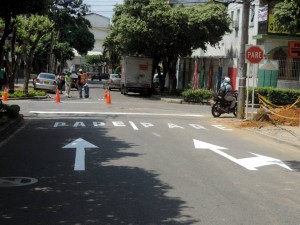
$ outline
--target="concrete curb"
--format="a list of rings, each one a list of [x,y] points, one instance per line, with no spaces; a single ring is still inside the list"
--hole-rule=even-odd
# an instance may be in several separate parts
[[[20,97],[12,98],[8,98],[8,101],[18,100],[22,100],[35,99],[45,99],[50,98],[48,95],[46,96],[40,96],[26,97]],[[8,104],[8,102],[5,102],[5,104]]]
[[[257,129],[255,129],[247,128],[246,130],[259,134],[271,139],[280,143],[284,143],[295,147],[299,147],[300,149],[300,137],[299,139],[296,135],[292,135],[290,131],[285,129],[281,129],[277,128],[277,131],[283,133],[279,136],[274,133],[274,132],[276,128],[273,128],[273,133],[272,131],[266,132],[261,131]],[[285,134],[287,135],[282,135]],[[291,137],[286,137],[289,136]]]

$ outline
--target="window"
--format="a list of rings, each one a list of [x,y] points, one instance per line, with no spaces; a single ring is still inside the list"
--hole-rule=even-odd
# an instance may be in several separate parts
[[[292,78],[295,78],[295,80],[299,80],[300,76],[300,58],[293,58],[292,65]]]
[[[279,78],[283,78],[285,76],[286,60],[286,53],[281,49],[277,50],[274,54],[274,60],[278,60],[279,70],[279,75],[278,73]]]

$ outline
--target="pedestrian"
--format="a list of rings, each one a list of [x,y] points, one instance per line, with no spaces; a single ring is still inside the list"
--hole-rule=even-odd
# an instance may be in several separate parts
[[[89,88],[87,82],[87,74],[82,72],[84,71],[81,69],[79,69],[77,84],[78,84],[79,96],[79,98],[83,98],[82,92],[84,91],[85,97],[86,98],[90,97],[89,96]]]
[[[58,73],[57,77],[56,78],[57,88],[59,91],[61,95],[62,93],[62,91],[63,81],[61,73]]]
[[[70,76],[70,72],[67,72],[65,78],[65,86],[66,96],[69,98],[70,97],[70,93],[72,80]]]

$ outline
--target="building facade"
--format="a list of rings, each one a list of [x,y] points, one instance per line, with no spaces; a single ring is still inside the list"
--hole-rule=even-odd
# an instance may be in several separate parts
[[[247,64],[247,86],[273,86],[281,88],[291,88],[300,89],[300,53],[291,54],[291,45],[295,49],[298,45],[300,51],[300,35],[292,35],[281,33],[275,30],[273,26],[274,20],[272,13],[273,6],[280,1],[266,1],[263,5],[259,0],[255,0],[251,2],[249,14],[249,30],[248,45],[260,45],[265,51],[264,59],[262,64]],[[194,51],[192,57],[188,58],[181,58],[178,64],[178,89],[187,89],[193,78],[196,70],[198,74],[198,88],[217,89],[224,76],[231,77],[234,89],[238,89],[238,84],[241,73],[239,69],[242,29],[242,23],[243,5],[241,1],[237,1],[228,4],[228,14],[231,16],[232,22],[231,26],[232,32],[223,36],[223,40],[219,43],[218,47],[207,46],[207,51],[205,52],[200,49]]]

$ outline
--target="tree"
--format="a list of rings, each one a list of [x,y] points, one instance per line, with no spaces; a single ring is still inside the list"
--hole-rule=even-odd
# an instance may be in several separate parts
[[[287,32],[294,34],[300,32],[300,1],[298,0],[284,0],[284,1],[277,4],[275,6],[273,10],[274,16],[275,21],[274,24],[275,29],[280,31]]]
[[[53,23],[46,16],[32,15],[25,19],[23,16],[18,16],[16,21],[17,35],[22,42],[20,45],[22,58],[24,62],[25,75],[24,80],[23,92],[26,93],[28,92],[28,85],[33,58],[36,49],[42,37],[50,32],[53,28]]]
[[[94,70],[98,71],[102,71],[101,69],[106,65],[108,64],[109,60],[107,56],[103,55],[87,55],[86,57],[85,55],[86,63],[91,66],[92,66]]]
[[[173,8],[164,0],[125,0],[124,4],[116,7],[111,32],[105,41],[106,46],[118,52],[122,55],[126,54],[151,56],[154,60],[154,65],[156,68],[162,59],[163,64],[163,71],[164,77],[167,72],[172,84],[171,89],[174,90],[176,83],[176,63],[179,56],[185,57],[191,54],[193,49],[200,48],[205,50],[207,44],[216,45],[222,38],[225,33],[230,31],[229,27],[230,21],[226,8],[221,4],[209,4],[201,6],[187,7],[182,6]]]
[[[60,64],[60,72],[64,72],[62,70],[64,67],[66,60],[70,60],[74,58],[74,56],[75,56],[72,48],[71,48],[69,43],[65,42],[57,42],[54,47],[54,51],[53,51],[56,58],[59,60]]]
[[[90,22],[86,19],[84,17],[89,10],[87,5],[83,4],[83,0],[72,1],[74,0],[55,0],[50,14],[50,18],[52,18],[55,23],[55,29],[58,34],[58,41],[63,42],[69,42],[70,46],[76,49],[80,55],[85,55],[89,51],[93,49],[95,41],[93,33],[88,30],[91,28]]]
[[[21,49],[19,45],[20,41],[21,40],[17,40],[16,30],[17,30],[16,26],[13,27],[12,35],[10,40],[11,41],[6,44],[5,42],[3,54],[4,54],[5,59],[6,77],[6,83],[8,83],[10,93],[14,93],[14,87],[15,75],[19,69],[19,65],[21,61]]]
[[[3,50],[5,42],[8,36],[12,33],[14,25],[14,20],[13,20],[17,15],[34,13],[43,14],[47,12],[49,8],[49,4],[54,0],[21,0],[23,1],[17,0],[3,0],[0,9],[0,18],[2,18],[4,22],[4,27],[3,34],[0,40],[0,67],[3,63]]]

